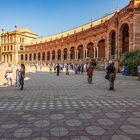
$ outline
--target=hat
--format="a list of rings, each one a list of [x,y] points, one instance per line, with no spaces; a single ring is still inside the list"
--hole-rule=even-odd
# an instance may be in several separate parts
[[[107,63],[112,64],[113,63],[112,60],[108,60],[110,61]]]

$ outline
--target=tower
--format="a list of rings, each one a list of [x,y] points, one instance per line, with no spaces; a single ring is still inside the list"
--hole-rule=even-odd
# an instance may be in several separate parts
[[[130,3],[134,8],[136,8],[140,7],[140,0],[131,0]]]

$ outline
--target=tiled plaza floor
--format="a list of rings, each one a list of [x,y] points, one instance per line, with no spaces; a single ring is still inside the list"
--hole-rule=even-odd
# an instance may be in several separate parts
[[[118,75],[117,78],[115,91],[111,92],[107,90],[108,84],[106,80],[104,80],[104,72],[94,72],[94,81],[92,85],[88,85],[86,79],[86,74],[82,75],[75,75],[74,73],[70,73],[70,75],[66,75],[62,72],[58,78],[54,73],[41,72],[33,73],[35,72],[30,72],[26,75],[25,88],[22,92],[14,87],[0,87],[0,140],[140,140],[140,82],[136,80],[136,77],[129,77],[125,81],[122,76]]]

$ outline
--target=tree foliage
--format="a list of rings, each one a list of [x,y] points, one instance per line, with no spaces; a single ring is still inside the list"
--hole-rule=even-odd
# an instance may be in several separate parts
[[[121,65],[122,67],[125,63],[128,67],[129,69],[129,75],[131,75],[136,76],[137,74],[137,68],[139,64],[140,66],[140,50],[134,50],[136,51],[127,52],[124,54],[121,60]]]

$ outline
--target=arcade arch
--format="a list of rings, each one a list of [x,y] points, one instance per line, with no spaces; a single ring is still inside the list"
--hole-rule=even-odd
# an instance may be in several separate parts
[[[81,46],[78,46],[77,51],[78,49],[78,59],[83,59],[83,45],[79,45]]]
[[[121,42],[120,48],[121,46],[121,54],[125,54],[124,53],[129,51],[129,25],[126,23],[125,23],[121,26],[120,30]]]

